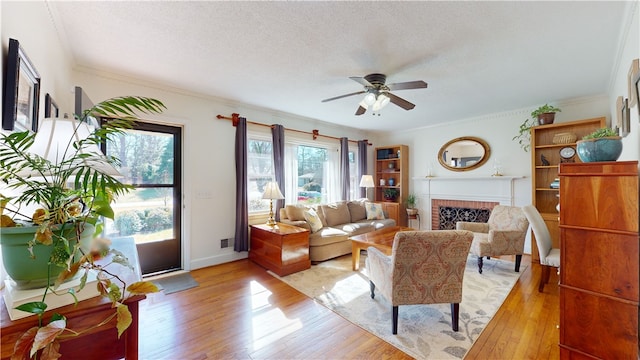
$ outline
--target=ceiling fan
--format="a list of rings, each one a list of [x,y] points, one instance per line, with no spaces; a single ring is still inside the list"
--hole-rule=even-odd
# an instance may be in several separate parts
[[[322,103],[360,94],[367,94],[360,103],[355,115],[362,115],[367,111],[368,107],[372,107],[374,113],[386,105],[390,102],[406,110],[410,110],[414,108],[414,104],[391,93],[390,91],[397,90],[402,90],[423,88],[427,88],[427,83],[422,80],[389,84],[385,84],[386,80],[386,75],[382,74],[375,73],[360,77],[349,77],[353,80],[364,86],[364,90],[322,100]]]

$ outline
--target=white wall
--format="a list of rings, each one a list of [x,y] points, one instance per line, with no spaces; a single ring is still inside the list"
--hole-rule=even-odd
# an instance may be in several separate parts
[[[629,97],[628,82],[628,74],[632,60],[640,58],[640,25],[639,21],[640,7],[638,1],[629,3],[629,18],[622,28],[620,36],[622,45],[619,50],[617,58],[618,62],[613,70],[613,74],[609,96],[610,110],[611,114],[616,114],[616,100],[618,96]],[[636,104],[631,110],[631,131],[623,140],[623,152],[618,160],[638,160],[640,152],[640,142],[639,138],[640,134],[639,114],[638,110],[640,105]],[[616,118],[615,115],[611,115],[614,122]]]

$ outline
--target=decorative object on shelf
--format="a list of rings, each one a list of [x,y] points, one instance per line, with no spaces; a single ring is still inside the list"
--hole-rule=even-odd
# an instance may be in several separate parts
[[[266,225],[271,226],[276,226],[276,222],[274,218],[273,207],[273,200],[285,199],[280,190],[278,185],[276,181],[272,181],[267,183],[265,190],[263,194],[262,199],[266,199],[270,200],[270,205],[269,216]]]
[[[390,202],[396,201],[397,198],[399,194],[399,190],[395,188],[387,188],[383,190],[384,199],[387,201],[392,201]]]
[[[389,178],[388,182],[389,186],[394,186],[395,184],[395,179],[393,178]]]
[[[43,317],[47,308],[47,296],[58,288],[60,284],[77,276],[81,278],[81,291],[90,272],[95,272],[101,294],[112,302],[113,314],[97,324],[88,324],[92,329],[115,321],[119,336],[130,326],[132,316],[125,302],[129,297],[159,291],[155,285],[146,281],[127,284],[119,277],[113,277],[109,265],[99,264],[101,258],[112,257],[111,261],[127,267],[132,267],[121,252],[112,248],[109,239],[95,238],[103,226],[102,217],[114,218],[111,200],[130,191],[131,187],[120,182],[110,171],[115,171],[112,164],[119,163],[118,158],[104,156],[97,145],[128,128],[137,120],[136,113],[161,113],[165,107],[160,101],[149,98],[128,96],[106,100],[85,111],[80,119],[44,119],[37,134],[26,131],[5,134],[0,139],[0,175],[9,190],[23,191],[14,198],[1,198],[2,226],[14,224],[22,218],[30,220],[21,229],[33,229],[28,241],[22,243],[23,267],[34,267],[33,257],[43,258],[48,275],[61,266],[60,275],[55,279],[45,275],[41,300],[20,305],[18,310],[38,315],[37,325],[23,334],[18,341],[15,356],[22,359],[41,350],[49,354],[49,358],[58,358],[59,336],[70,337],[79,335],[85,331],[68,330],[65,316],[53,314],[51,322],[46,324]],[[97,114],[112,119],[107,126],[90,130],[85,121],[90,114]],[[81,250],[81,246],[69,245],[82,231],[89,231],[93,243]],[[2,249],[4,266],[21,258]],[[30,218],[20,212],[30,205],[41,205]],[[3,247],[11,239],[8,235],[13,229],[3,229],[0,243]],[[65,124],[71,124],[69,133],[64,133]],[[54,137],[53,132],[53,123],[57,123]],[[70,231],[59,231],[65,227]]]
[[[391,169],[395,169],[395,162],[391,161],[388,164],[388,168]]]
[[[577,141],[577,152],[579,157],[582,162],[616,161],[621,154],[623,146],[621,138],[613,129],[606,127],[597,130]]]
[[[385,186],[386,184],[386,180],[382,178],[381,178],[379,182],[380,184],[380,186]]]
[[[573,133],[569,132],[563,132],[561,133],[555,134],[552,140],[553,145],[554,144],[567,144],[574,143],[577,139],[577,135]]]
[[[407,195],[405,202],[405,203],[407,215],[411,216],[415,216],[418,212],[418,210],[416,207],[417,200],[417,196],[413,193],[411,193]]]
[[[459,172],[472,170],[478,168],[488,161],[491,152],[488,143],[481,139],[476,137],[459,137],[445,143],[440,149],[438,155],[438,161],[446,169]]]
[[[541,106],[532,112],[530,118],[527,118],[519,127],[518,135],[514,136],[512,140],[517,140],[519,144],[525,152],[528,152],[530,147],[530,133],[531,128],[537,125],[553,124],[555,117],[555,113],[562,112],[560,108],[546,104]]]
[[[429,178],[434,176],[434,169],[433,162],[429,162],[428,169],[427,168],[427,173],[426,177]]]
[[[360,182],[359,187],[363,187],[366,188],[366,197],[369,201],[369,196],[368,191],[369,193],[369,188],[371,188],[375,187],[372,175],[362,175],[361,181]]]
[[[503,176],[502,171],[502,166],[500,160],[496,159],[494,159],[494,166],[493,164],[494,171],[492,174],[492,176]]]
[[[41,79],[36,69],[16,39],[9,39],[9,46],[6,61],[6,73],[3,106],[2,123],[2,129],[12,131],[16,125],[20,131],[29,130],[36,132],[38,129],[38,122],[40,87]]]
[[[550,184],[550,188],[553,189],[559,189],[560,185],[560,180],[559,178],[555,178],[553,182]]]
[[[559,152],[561,163],[575,162],[575,159],[576,151],[573,147],[569,146],[567,146],[560,149]]]
[[[540,156],[541,158],[541,162],[543,166],[549,166],[550,164],[546,157],[543,155],[545,154],[541,154]]]
[[[397,158],[400,158],[401,154],[401,151],[399,150],[397,150]]]

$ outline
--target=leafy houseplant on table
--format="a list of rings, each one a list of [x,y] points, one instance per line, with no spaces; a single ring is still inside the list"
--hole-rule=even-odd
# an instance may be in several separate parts
[[[407,213],[409,216],[413,216],[417,214],[418,210],[418,209],[414,208],[416,207],[417,196],[413,193],[410,193],[407,197],[405,201],[406,209]]]
[[[130,296],[152,293],[159,291],[153,283],[144,281],[127,284],[100,262],[101,259],[132,268],[124,254],[110,247],[110,241],[96,237],[102,230],[101,216],[113,219],[114,213],[111,204],[114,198],[129,191],[131,187],[122,183],[110,172],[120,159],[103,155],[98,146],[131,127],[136,120],[136,113],[159,113],[166,107],[157,99],[128,96],[109,99],[84,112],[81,119],[44,119],[40,130],[48,122],[70,123],[72,135],[62,141],[56,149],[47,138],[44,144],[57,152],[52,156],[40,155],[37,150],[42,143],[37,136],[26,131],[6,134],[0,138],[0,176],[5,188],[20,193],[14,197],[1,197],[3,262],[9,276],[18,278],[23,275],[19,267],[37,268],[36,261],[45,261],[34,284],[27,279],[17,279],[26,288],[43,286],[42,300],[21,305],[17,309],[38,315],[38,324],[29,330],[16,342],[13,358],[33,357],[40,353],[40,359],[58,359],[59,337],[76,336],[94,329],[116,318],[118,337],[129,327],[132,317],[124,301]],[[77,301],[75,292],[83,289],[90,272],[95,274],[98,293],[112,301],[113,313],[108,319],[83,330],[68,329],[65,316],[54,313],[48,324],[44,323],[47,295],[59,295],[56,291],[60,284],[74,277],[81,278],[78,290],[72,288],[67,291]],[[95,115],[109,119],[102,127],[91,130],[87,124],[88,117]],[[22,232],[22,243],[14,246],[19,250],[17,254],[5,246],[12,240],[12,232]],[[39,206],[31,216],[25,214],[27,206]],[[17,266],[17,273],[7,265]],[[62,136],[58,133],[52,139]]]
[[[518,135],[514,136],[511,140],[518,140],[518,142],[525,152],[529,151],[530,143],[530,129],[537,125],[551,124],[554,121],[555,113],[562,111],[559,108],[546,104],[540,107],[530,113],[530,118],[527,118],[519,127]]]
[[[383,192],[383,195],[386,201],[395,201],[397,198],[399,194],[399,190],[395,188],[385,188]]]
[[[576,150],[581,161],[586,162],[615,161],[618,159],[621,154],[623,146],[622,139],[615,130],[608,128],[601,128],[584,137],[576,143]]]

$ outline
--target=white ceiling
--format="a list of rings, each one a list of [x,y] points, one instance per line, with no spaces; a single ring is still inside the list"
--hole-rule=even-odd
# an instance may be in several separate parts
[[[315,119],[368,130],[388,130],[409,129],[578,97],[600,95],[608,92],[629,2],[545,2],[328,2],[262,2],[164,1],[84,2],[50,1],[49,6],[63,43],[70,51],[77,66],[136,78],[176,88]],[[429,84],[428,89],[400,90],[393,93],[417,105],[413,110],[406,111],[392,104],[383,109],[380,116],[354,114],[363,95],[322,103],[323,99],[363,90],[362,86],[348,78],[377,72],[387,74],[387,83],[423,80]]]

